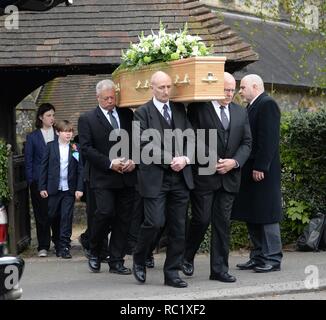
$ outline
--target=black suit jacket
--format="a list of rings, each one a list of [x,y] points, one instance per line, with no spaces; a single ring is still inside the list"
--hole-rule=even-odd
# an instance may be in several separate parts
[[[109,156],[110,155],[110,151],[118,142],[109,139],[110,134],[114,129],[104,115],[101,109],[98,107],[80,116],[78,123],[78,127],[79,139],[82,152],[84,158],[87,163],[87,175],[89,178],[91,188],[109,189],[114,188],[121,188],[125,186],[133,186],[136,181],[136,177],[135,170],[129,173],[120,174],[110,169],[111,160]],[[120,124],[120,128],[125,130],[128,134],[128,138],[126,142],[129,146],[129,150],[128,154],[120,154],[129,160],[131,158],[132,126],[133,112],[127,108],[120,108],[116,107],[119,116]]]
[[[157,196],[161,188],[163,181],[164,170],[169,170],[169,165],[164,164],[163,160],[158,164],[150,163],[152,164],[145,164],[141,159],[139,166],[138,175],[139,191],[141,196],[153,198]],[[140,134],[143,134],[144,130],[151,129],[157,129],[163,142],[163,129],[161,123],[160,115],[157,110],[152,99],[144,105],[138,108],[135,112],[134,117],[135,121],[139,121],[140,127]],[[175,129],[180,129],[183,131],[187,129],[191,129],[191,126],[187,118],[185,108],[183,104],[170,102],[170,106]],[[191,168],[188,164],[182,171],[186,185],[190,189],[194,188]],[[181,155],[179,152],[178,156],[186,155],[191,160],[193,156],[187,152],[187,141],[180,149],[184,149]],[[148,142],[141,140],[140,145],[141,152],[145,148]],[[163,145],[158,146],[163,158]]]
[[[217,190],[223,186],[226,191],[231,192],[238,192],[241,178],[240,169],[244,164],[248,158],[251,150],[251,132],[246,110],[240,106],[234,103],[229,104],[230,118],[229,137],[226,145],[225,143],[222,124],[211,102],[203,102],[201,103],[193,103],[188,106],[188,116],[194,130],[201,129],[205,129],[205,141],[200,141],[197,136],[197,143],[205,143],[205,152],[207,157],[210,152],[217,152],[217,160],[221,158],[231,158],[236,160],[239,164],[239,168],[233,169],[226,174],[222,175],[216,172],[210,175],[199,175],[198,171],[201,166],[198,162],[198,153],[196,159],[196,164],[194,167],[194,179],[196,188],[204,190]],[[213,145],[211,150],[208,149],[209,143],[209,129],[217,130],[217,145]]]
[[[47,190],[49,195],[55,195],[58,191],[60,180],[60,158],[59,143],[57,139],[47,144],[40,168],[39,186],[39,190]],[[75,191],[83,191],[83,170],[82,161],[80,157],[78,162],[72,155],[72,149],[69,145],[69,153],[68,176],[68,182],[69,192],[74,195]]]

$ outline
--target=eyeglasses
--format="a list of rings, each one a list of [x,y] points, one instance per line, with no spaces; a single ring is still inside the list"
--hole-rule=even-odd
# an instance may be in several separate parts
[[[237,90],[233,89],[224,89],[224,92],[231,93],[233,93]]]

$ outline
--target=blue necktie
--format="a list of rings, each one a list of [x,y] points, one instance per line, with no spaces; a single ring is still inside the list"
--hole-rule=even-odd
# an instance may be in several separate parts
[[[113,111],[108,111],[109,116],[111,121],[111,124],[114,129],[119,129],[118,123],[114,115],[113,116]]]
[[[168,111],[168,106],[165,104],[164,103],[163,110],[163,115],[168,124],[171,126],[171,118]]]
[[[229,121],[226,114],[224,108],[225,110],[225,106],[220,106],[221,114],[221,121],[223,126],[225,130],[227,130],[229,125]]]

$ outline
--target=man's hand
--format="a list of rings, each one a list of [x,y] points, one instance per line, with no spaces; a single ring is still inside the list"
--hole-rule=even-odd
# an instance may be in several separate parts
[[[216,165],[216,171],[220,174],[225,174],[237,166],[237,164],[235,160],[233,159],[219,159]]]
[[[253,170],[252,174],[253,178],[254,181],[257,182],[258,182],[264,179],[264,172]]]
[[[46,190],[42,190],[41,192],[40,190],[40,194],[42,198],[47,198],[48,196],[48,194]]]
[[[176,172],[178,172],[182,170],[186,165],[187,164],[186,160],[184,156],[180,156],[178,157],[174,157],[172,160],[170,165],[172,170]]]
[[[125,164],[125,158],[116,158],[118,159],[113,159],[111,162],[111,168],[112,170],[117,172],[119,173],[123,173],[123,168]]]
[[[83,195],[83,192],[79,191],[77,191],[76,190],[75,195],[76,200],[80,200]]]
[[[125,163],[122,169],[123,172],[130,172],[134,170],[135,168],[135,164],[133,160],[129,159],[125,162]]]

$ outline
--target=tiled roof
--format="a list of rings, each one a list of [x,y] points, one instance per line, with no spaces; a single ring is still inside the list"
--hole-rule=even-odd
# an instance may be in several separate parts
[[[65,77],[59,77],[49,82],[43,86],[37,100],[37,104],[45,102],[49,102],[55,106],[56,110],[56,120],[68,120],[72,122],[76,133],[77,133],[77,123],[79,116],[83,113],[96,107],[98,103],[96,97],[95,87],[98,82],[106,78],[110,78],[112,76],[105,74],[93,76],[83,75],[72,75]]]
[[[173,32],[183,28],[184,23],[188,22],[190,33],[200,35],[205,41],[207,45],[213,44],[214,54],[226,55],[228,71],[239,70],[244,66],[258,59],[258,55],[233,31],[203,4],[197,0],[80,0],[68,7],[62,4],[46,12],[19,12],[19,28],[10,30],[4,28],[6,16],[0,16],[0,68],[36,66],[64,66],[77,67],[108,64],[115,65],[120,64],[121,49],[128,48],[130,41],[137,41],[137,37],[143,30],[147,35],[152,29],[157,31],[160,19],[167,27],[168,31]]]
[[[285,23],[265,22],[258,19],[253,19],[249,17],[224,13],[224,22],[229,25],[253,46],[254,50],[258,52],[259,56],[259,61],[249,65],[235,73],[235,78],[240,79],[246,74],[253,73],[257,73],[263,78],[265,82],[272,84],[298,86],[310,87],[319,86],[318,81],[318,77],[322,77],[323,71],[321,67],[325,65],[324,57],[317,48],[306,55],[304,50],[299,46],[303,43],[312,43],[312,41],[321,41],[321,35],[317,33],[309,33],[295,30]]]

